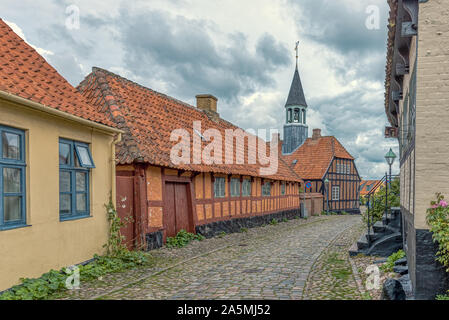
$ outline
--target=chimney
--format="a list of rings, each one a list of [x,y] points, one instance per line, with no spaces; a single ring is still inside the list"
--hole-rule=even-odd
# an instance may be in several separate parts
[[[321,129],[313,129],[313,133],[312,140],[319,140],[317,139],[321,138]]]
[[[217,103],[218,99],[212,95],[208,94],[202,94],[196,96],[197,102],[197,108],[202,110],[203,111],[210,117],[214,120],[216,120],[220,117],[217,111]]]

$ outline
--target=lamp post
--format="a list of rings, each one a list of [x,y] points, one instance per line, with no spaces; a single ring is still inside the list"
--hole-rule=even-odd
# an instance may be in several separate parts
[[[397,156],[396,155],[390,147],[390,149],[389,151],[385,156],[386,161],[389,166],[389,175],[386,174],[386,196],[385,209],[385,213],[387,216],[388,194],[389,185],[391,182],[391,168]]]
[[[329,213],[329,200],[328,187],[329,181],[327,177],[324,182],[325,184],[326,197],[327,201],[327,205],[326,212],[328,216]]]

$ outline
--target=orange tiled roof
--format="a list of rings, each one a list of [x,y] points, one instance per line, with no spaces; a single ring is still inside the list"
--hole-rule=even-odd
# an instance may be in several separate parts
[[[360,195],[366,195],[371,191],[377,189],[385,184],[381,183],[381,180],[364,180],[360,182]]]
[[[186,129],[190,135],[190,142],[194,135],[199,135],[193,131],[193,121],[201,121],[202,132],[208,129],[217,129],[225,138],[225,129],[240,129],[231,123],[220,118],[216,122],[200,109],[140,85],[106,70],[94,67],[91,72],[77,88],[83,95],[95,108],[110,115],[112,120],[117,124],[118,128],[124,131],[122,141],[117,147],[117,159],[120,164],[129,164],[135,161],[142,161],[154,165],[191,171],[260,176],[259,172],[260,164],[247,164],[248,146],[245,142],[245,164],[217,164],[208,165],[204,164],[173,164],[170,158],[171,149],[179,141],[170,141],[171,131],[178,129]],[[266,178],[292,181],[301,181],[299,177],[289,168],[279,155],[279,168],[277,174]],[[203,148],[210,142],[204,142],[200,139]],[[225,153],[223,149],[222,159],[225,163]],[[193,150],[192,141],[189,150]],[[192,163],[193,153],[190,157]]]
[[[64,78],[34,49],[22,39],[0,18],[0,90],[41,104],[89,120],[109,126],[116,126],[107,117],[107,116],[88,104],[75,88]]]
[[[293,170],[303,179],[317,180],[322,179],[329,167],[334,156],[337,158],[348,159],[354,160],[354,159],[334,136],[323,136],[316,139],[308,138],[301,147],[300,147],[290,155],[285,155],[284,157],[287,163],[292,166]],[[297,160],[297,164],[293,164],[294,160]]]

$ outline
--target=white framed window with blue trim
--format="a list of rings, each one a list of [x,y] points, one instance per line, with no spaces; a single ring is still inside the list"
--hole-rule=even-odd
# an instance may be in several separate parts
[[[3,230],[16,228],[26,226],[26,168],[25,145],[25,131],[1,125],[0,126],[0,144],[1,148],[0,153],[0,231]]]
[[[60,221],[72,220],[90,217],[90,181],[91,169],[95,167],[91,152],[88,144],[76,141],[60,138],[59,143],[59,199]]]

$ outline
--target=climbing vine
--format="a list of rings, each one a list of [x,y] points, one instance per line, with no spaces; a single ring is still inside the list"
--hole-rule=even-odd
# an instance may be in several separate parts
[[[427,211],[427,223],[429,224],[433,239],[434,242],[438,243],[439,249],[437,255],[436,260],[446,267],[446,271],[449,272],[449,207],[448,202],[444,201],[444,196],[440,193],[436,193],[436,200],[431,201],[431,207]]]

